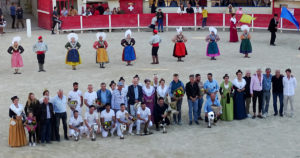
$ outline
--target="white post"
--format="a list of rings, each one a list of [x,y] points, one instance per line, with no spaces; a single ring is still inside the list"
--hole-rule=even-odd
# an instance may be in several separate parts
[[[138,32],[140,32],[140,14],[137,15],[138,28]]]
[[[283,25],[283,21],[281,17],[280,20],[280,29],[282,33]]]
[[[168,31],[168,14],[166,14],[166,27],[167,29],[166,30]]]
[[[83,19],[81,15],[80,17],[80,23],[81,35],[83,32]]]
[[[253,33],[254,24],[254,20],[252,19],[252,25],[251,23],[252,31]],[[252,18],[254,17],[254,14],[252,14]]]
[[[225,31],[225,13],[223,13],[223,31]]]
[[[111,32],[111,15],[109,15],[109,32]]]
[[[27,37],[30,38],[31,36],[31,20],[30,19],[26,19],[27,35]]]
[[[194,16],[194,28],[196,32],[197,29],[197,13],[195,13]]]

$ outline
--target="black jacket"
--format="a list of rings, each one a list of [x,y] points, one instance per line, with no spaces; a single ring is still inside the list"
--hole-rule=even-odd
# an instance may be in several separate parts
[[[278,21],[275,21],[275,19],[273,17],[270,21],[268,28],[269,31],[272,32],[277,32],[277,29]]]
[[[186,93],[189,100],[191,96],[192,98],[193,96],[193,98],[197,96],[199,97],[200,96],[200,92],[198,84],[195,82],[194,83],[192,86],[191,82],[188,82],[186,85]]]
[[[245,97],[248,97],[246,98],[251,97],[250,90],[251,77],[245,77],[247,76],[243,77],[244,78],[246,82],[245,91]]]
[[[48,106],[44,103],[42,103],[41,106],[40,114],[41,122],[42,124],[47,118],[47,107],[45,106]],[[53,105],[52,103],[48,103],[49,105],[50,114],[51,118],[49,119],[53,119],[54,118],[54,114]]]
[[[134,89],[134,85],[130,85],[128,88],[128,94],[127,92],[128,101],[128,105],[132,105],[135,104],[135,96]],[[142,102],[143,96],[142,87],[139,85],[137,85],[138,89],[138,98],[139,102]]]
[[[163,115],[168,108],[168,105],[164,103],[164,105],[162,107],[157,104],[155,104],[154,111],[153,113],[154,117],[155,123],[158,122],[160,122],[162,118],[161,115]]]

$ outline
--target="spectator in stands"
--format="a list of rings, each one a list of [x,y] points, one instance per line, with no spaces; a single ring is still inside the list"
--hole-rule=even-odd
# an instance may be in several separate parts
[[[156,14],[158,25],[158,30],[159,32],[163,32],[163,21],[164,15],[162,11],[162,9],[159,9],[157,13]]]
[[[186,13],[191,14],[195,13],[194,12],[194,10],[191,6],[191,4],[188,4],[188,7],[186,9]]]
[[[183,3],[182,5],[181,3],[180,6],[177,10],[178,15],[179,14],[183,14],[186,13],[184,7]]]
[[[0,7],[0,16],[2,16],[3,12],[2,14],[2,9]]]
[[[93,16],[95,12],[95,10],[94,5],[91,5],[89,6],[90,10],[91,14],[92,13]]]
[[[112,14],[117,14],[117,9],[115,8],[113,8]]]
[[[187,6],[186,0],[180,0],[180,4],[183,4],[184,7],[188,7]]]
[[[243,14],[243,12],[241,7],[239,7],[239,8],[236,12],[236,14]]]
[[[165,6],[165,1],[163,0],[158,0],[158,7],[165,7],[166,5]]]
[[[261,0],[253,0],[253,3],[255,7],[260,6],[261,2]]]
[[[98,10],[100,15],[103,15],[104,13],[104,7],[102,6],[102,2],[98,3],[97,11]]]
[[[103,15],[111,15],[113,13],[108,9],[110,8],[106,8],[105,13],[104,11]]]
[[[87,16],[91,16],[92,14],[92,13],[90,9],[91,8],[87,8],[85,13],[82,15]]]
[[[196,5],[196,1],[194,0],[190,0],[189,3],[192,7],[195,7]]]
[[[120,9],[120,7],[117,8],[117,13],[120,14],[124,14],[124,11]]]
[[[202,13],[202,9],[200,8],[199,4],[196,4],[195,13]]]
[[[61,9],[61,14],[60,15],[64,17],[67,17],[68,15],[68,9],[67,11],[66,7],[63,7],[62,11]]]
[[[16,12],[16,10],[15,3],[12,3],[10,7],[10,14],[12,18],[12,27],[14,30],[15,26]]]
[[[23,11],[22,7],[18,6],[16,12],[17,22],[16,25],[18,30],[19,28],[19,23],[21,23],[23,29],[24,27],[24,22],[23,15]]]
[[[53,21],[52,30],[52,34],[56,34],[54,33],[54,29],[57,23],[59,24],[59,28],[60,30],[62,21],[60,19],[59,21],[59,16],[57,11],[57,7],[54,7],[54,9],[52,15],[52,23]]]
[[[235,11],[234,7],[230,4],[229,3],[227,10],[226,9],[226,14],[231,14],[235,13]]]
[[[204,29],[205,28],[208,15],[208,11],[203,7],[202,8],[202,18],[203,16],[202,23],[202,29]]]
[[[270,5],[270,0],[264,0],[265,7],[271,6]]]
[[[68,14],[70,16],[74,16],[78,15],[78,13],[76,9],[74,9],[74,6],[71,6]]]
[[[156,13],[156,8],[157,10],[156,5],[156,0],[153,0],[153,2],[151,6],[151,13]]]
[[[6,27],[6,22],[3,15],[1,15],[0,18],[0,34],[4,34],[4,30],[3,32],[5,25]]]
[[[177,1],[173,0],[170,2],[169,8],[170,7],[178,7],[178,5]]]

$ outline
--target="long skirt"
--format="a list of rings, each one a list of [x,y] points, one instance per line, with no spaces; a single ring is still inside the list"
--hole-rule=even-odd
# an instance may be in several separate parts
[[[209,42],[207,46],[207,49],[206,56],[213,57],[219,56],[220,54],[218,46],[216,42]]]
[[[9,136],[8,143],[10,147],[19,147],[27,145],[27,141],[25,133],[25,130],[21,119],[13,119],[13,117],[10,121],[9,132]]]
[[[72,49],[68,51],[66,57],[66,61],[64,62],[68,65],[75,66],[81,64],[81,60],[79,52],[77,49]]]
[[[251,43],[249,39],[243,39],[240,46],[240,53],[245,54],[252,53],[252,47]]]
[[[154,109],[154,107],[155,103],[154,105],[155,100],[154,102],[155,98],[155,94],[154,94],[150,96],[148,96],[144,95],[143,98],[147,107],[150,109],[151,113],[151,120],[154,121],[154,113],[153,115]]]
[[[99,48],[97,49],[96,62],[99,63],[108,63],[109,62],[107,52],[105,48]]]
[[[136,60],[136,56],[135,51],[133,46],[127,46],[123,49],[122,60],[123,61],[132,61]]]
[[[230,42],[238,42],[238,36],[237,29],[235,29],[232,27],[230,27]]]
[[[19,68],[24,66],[23,63],[22,57],[20,53],[18,52],[13,52],[11,59],[11,67],[14,68]]]
[[[245,99],[244,92],[237,92],[237,90],[234,94],[234,119],[239,119],[237,120],[243,119],[247,117],[245,105]]]
[[[234,119],[233,108],[233,101],[232,97],[226,95],[226,96],[224,99],[223,97],[221,98],[222,112],[221,119],[225,121],[232,121]]]
[[[185,57],[187,54],[186,46],[185,46],[184,42],[179,42],[175,43],[173,52],[173,56],[176,57]]]

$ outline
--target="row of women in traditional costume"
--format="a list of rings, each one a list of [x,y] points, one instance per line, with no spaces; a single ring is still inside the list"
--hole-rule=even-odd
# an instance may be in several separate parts
[[[238,120],[247,118],[246,110],[245,105],[245,89],[246,83],[245,79],[243,79],[242,75],[242,71],[239,70],[236,72],[237,78],[232,81],[233,82],[229,81],[229,77],[226,73],[224,77],[223,76],[224,81],[220,84],[220,90],[219,90],[221,97],[222,112],[221,119],[226,121],[230,121],[234,119]]]

